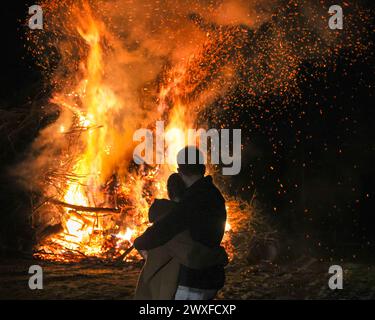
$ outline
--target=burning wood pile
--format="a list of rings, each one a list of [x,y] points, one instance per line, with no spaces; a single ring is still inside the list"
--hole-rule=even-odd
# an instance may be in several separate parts
[[[144,70],[146,79],[135,79],[134,67],[141,68],[143,52],[124,49],[118,37],[106,27],[105,22],[96,18],[89,1],[69,2],[45,1],[46,14],[55,15],[53,21],[46,18],[48,35],[53,43],[46,44],[59,50],[58,65],[49,77],[54,87],[50,107],[58,110],[58,119],[43,130],[34,144],[31,158],[21,167],[21,172],[38,196],[38,202],[34,206],[32,221],[36,231],[37,245],[34,257],[63,262],[71,262],[92,259],[110,261],[118,261],[140,259],[138,252],[132,250],[132,241],[148,227],[148,209],[154,198],[166,197],[166,180],[169,174],[176,170],[176,165],[134,166],[132,158],[133,143],[132,136],[136,128],[149,126],[153,120],[163,119],[167,124],[165,138],[170,156],[175,159],[178,151],[185,146],[185,140],[174,133],[176,129],[185,132],[188,128],[196,126],[199,105],[210,102],[214,94],[212,80],[219,81],[233,76],[222,60],[218,62],[216,73],[212,75],[212,69],[215,65],[214,60],[206,70],[200,62],[208,60],[207,51],[215,60],[213,40],[204,40],[203,49],[193,51],[187,60],[166,69],[161,78],[150,82],[148,72],[159,74],[161,70]],[[248,216],[236,201],[229,201],[229,219],[225,244],[231,252],[230,230],[237,230],[232,226],[231,217],[238,215]],[[145,100],[141,106],[139,100],[140,96]],[[136,96],[142,83],[141,94]],[[41,39],[34,39],[38,43]]]

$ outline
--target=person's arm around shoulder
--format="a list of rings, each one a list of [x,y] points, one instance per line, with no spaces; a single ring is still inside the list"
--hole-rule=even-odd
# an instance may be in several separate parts
[[[196,204],[187,198],[177,204],[175,208],[165,217],[158,222],[151,226],[139,237],[134,241],[134,245],[137,250],[149,250],[157,247],[162,245],[166,243],[176,235],[189,227],[189,221],[190,221],[192,212],[194,212],[194,205]]]

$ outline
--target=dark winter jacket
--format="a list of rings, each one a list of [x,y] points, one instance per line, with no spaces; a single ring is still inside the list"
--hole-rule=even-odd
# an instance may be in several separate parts
[[[168,215],[147,229],[144,234],[135,240],[134,245],[139,250],[149,250],[160,246],[166,243],[178,234],[186,230],[190,231],[191,239],[211,248],[218,248],[224,234],[226,217],[225,201],[220,192],[214,185],[210,175],[199,180],[186,190],[184,197]],[[219,265],[208,268],[199,270],[181,266],[178,281],[179,285],[197,288],[208,289],[220,289],[224,284],[224,265]]]
[[[228,259],[224,247],[210,248],[192,240],[189,231],[185,231],[172,238],[168,243],[151,250],[147,251],[147,257],[138,280],[135,297],[136,300],[170,300],[174,299],[178,284],[180,269],[182,265],[194,269],[205,269],[217,265],[227,265]],[[176,206],[175,202],[164,199],[156,199],[150,208],[149,213],[149,221],[155,223],[165,216]]]

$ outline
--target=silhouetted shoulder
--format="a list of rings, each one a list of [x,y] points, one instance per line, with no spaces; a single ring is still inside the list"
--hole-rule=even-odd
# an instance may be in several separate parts
[[[216,186],[213,182],[213,180],[211,176],[207,176],[203,179],[205,180],[206,191],[210,193],[210,195],[218,201],[223,202],[224,204],[225,200],[221,192]]]
[[[175,209],[176,203],[170,200],[166,199],[155,199],[151,206],[150,206],[148,214],[149,220],[152,224],[158,221],[164,217],[169,213],[171,212],[174,207]]]

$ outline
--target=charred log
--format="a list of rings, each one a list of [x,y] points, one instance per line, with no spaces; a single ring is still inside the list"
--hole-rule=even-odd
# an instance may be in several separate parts
[[[57,205],[73,209],[77,211],[89,212],[93,212],[98,213],[103,212],[120,213],[122,209],[118,208],[100,207],[89,207],[77,205],[70,204],[56,199],[52,199],[48,201],[53,204]]]

